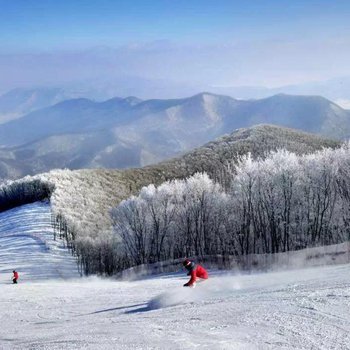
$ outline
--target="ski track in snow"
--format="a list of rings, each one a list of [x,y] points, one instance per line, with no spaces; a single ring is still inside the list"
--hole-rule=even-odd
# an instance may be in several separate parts
[[[20,266],[27,268],[27,272],[18,285],[12,285],[2,280],[0,298],[0,349],[95,349],[277,349],[350,349],[350,264],[269,273],[232,275],[210,270],[210,279],[197,285],[194,289],[181,287],[188,279],[184,272],[162,275],[135,281],[119,281],[94,277],[65,280],[59,279],[65,272],[66,276],[74,277],[74,260],[60,247],[59,253],[51,247],[48,225],[41,228],[29,223],[28,217],[11,220],[12,215],[8,212],[1,214],[0,244],[1,248],[0,276],[12,270],[14,261]],[[67,261],[66,269],[57,274],[53,257],[40,258],[53,268],[45,267],[41,273],[36,256],[58,254],[62,262]],[[25,208],[36,221],[42,209],[41,204]],[[26,222],[32,239],[27,240],[24,230],[12,229],[22,227],[21,220]],[[11,229],[12,233],[4,234],[3,224]],[[18,239],[8,240],[18,233]],[[12,212],[16,216],[19,209]]]

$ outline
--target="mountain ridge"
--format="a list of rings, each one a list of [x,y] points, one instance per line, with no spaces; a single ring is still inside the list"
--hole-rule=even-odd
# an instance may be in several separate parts
[[[152,165],[140,168],[132,168],[120,170],[104,169],[57,170],[34,177],[54,184],[55,188],[52,197],[58,210],[72,212],[80,218],[84,216],[84,203],[94,203],[93,216],[86,219],[96,223],[92,226],[96,228],[96,234],[110,227],[111,219],[109,213],[110,209],[122,200],[138,193],[142,187],[151,184],[159,185],[167,180],[184,179],[198,172],[206,172],[212,178],[222,183],[227,166],[232,162],[236,162],[240,156],[251,153],[254,158],[266,156],[268,152],[283,148],[298,154],[312,153],[323,148],[336,148],[341,146],[340,142],[326,139],[322,137],[291,129],[268,125],[261,125],[250,128],[243,128],[205,144],[180,156]],[[79,190],[71,199],[70,186]],[[76,208],[76,203],[81,203],[82,209]],[[67,188],[67,179],[69,184]]]
[[[117,205],[120,201],[138,193],[142,187],[150,184],[159,185],[168,180],[183,179],[199,172],[205,172],[213,179],[227,187],[230,176],[227,172],[230,164],[236,163],[240,156],[250,153],[253,158],[264,157],[270,152],[282,148],[298,154],[312,153],[323,148],[336,148],[341,146],[340,142],[292,129],[268,125],[261,125],[250,128],[243,128],[205,144],[180,156],[152,165],[140,168],[116,169],[82,169],[76,170],[58,169],[21,179],[4,185],[8,187],[6,193],[19,193],[21,200],[26,198],[25,185],[39,180],[43,185],[45,189],[51,188],[51,202],[55,207],[55,213],[61,213],[68,224],[78,220],[81,224],[78,229],[90,227],[92,236],[111,229],[111,218],[109,214],[111,208]],[[85,216],[87,209],[91,213]],[[38,193],[46,193],[46,190]]]
[[[0,176],[7,178],[47,171],[53,168],[122,168],[146,166],[186,152],[234,130],[260,124],[271,124],[298,129],[332,138],[347,138],[350,134],[350,113],[328,100],[318,96],[293,96],[282,94],[263,99],[242,101],[225,96],[204,92],[186,98],[165,100],[156,99],[150,100],[142,100],[132,96],[124,98],[115,98],[100,102],[82,98],[67,100],[50,107],[33,112],[16,120],[0,125]]]

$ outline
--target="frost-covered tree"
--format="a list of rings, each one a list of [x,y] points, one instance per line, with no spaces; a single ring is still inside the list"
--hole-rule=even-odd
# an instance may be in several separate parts
[[[143,188],[138,197],[133,197],[124,201],[112,211],[112,216],[116,233],[122,239],[126,252],[136,264],[141,263],[159,261],[177,257],[194,255],[201,256],[216,253],[220,242],[219,238],[223,222],[224,211],[226,207],[223,203],[227,197],[219,185],[214,183],[206,174],[196,174],[186,180],[176,180],[165,183],[158,187],[151,185]]]
[[[345,159],[350,158],[348,147],[344,145],[343,149],[335,150],[326,149],[310,155],[299,156],[283,150],[271,153],[266,159],[254,161],[249,155],[242,158],[232,173],[233,178],[231,192],[232,199],[231,214],[235,217],[229,230],[235,240],[235,244],[240,254],[258,253],[262,252],[273,253],[318,245],[325,245],[344,241],[346,236],[349,214],[346,210],[349,206],[346,189],[349,184],[349,179],[344,171],[339,171],[346,163]]]

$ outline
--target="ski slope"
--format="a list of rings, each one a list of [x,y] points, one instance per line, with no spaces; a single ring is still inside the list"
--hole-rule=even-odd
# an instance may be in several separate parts
[[[35,202],[37,203],[25,205],[0,213],[0,283],[11,283],[12,271],[15,269],[19,271],[21,281],[26,282],[32,281],[62,278],[79,277],[76,261],[64,246],[62,240],[54,240],[54,233],[51,224],[51,216],[50,207],[47,202]]]
[[[24,242],[25,238],[19,234],[18,241],[9,233],[4,238],[3,221],[1,216],[1,233],[0,332],[0,349],[95,349],[291,349],[350,349],[350,264],[256,274],[234,275],[210,271],[210,279],[197,285],[194,289],[181,287],[188,279],[184,271],[131,281],[121,281],[97,278],[77,278],[65,279],[61,277],[74,277],[74,260],[60,248],[45,251],[42,239]],[[11,271],[15,260],[18,270],[25,267],[26,272],[18,285],[11,285],[2,275]],[[24,228],[22,219],[26,222],[31,236],[34,228],[26,219],[18,217],[10,225]],[[41,209],[36,206],[25,208],[33,218],[37,218]],[[56,270],[58,261],[66,264],[59,274]],[[49,227],[44,225],[42,232],[44,237],[48,235]],[[14,248],[6,240],[12,237]],[[42,236],[38,227],[35,235]],[[8,223],[11,215],[6,212]],[[18,211],[14,209],[13,214],[18,216]],[[44,256],[52,253],[52,258]]]

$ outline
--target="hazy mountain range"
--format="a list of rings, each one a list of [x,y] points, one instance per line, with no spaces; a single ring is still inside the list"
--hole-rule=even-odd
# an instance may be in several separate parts
[[[274,124],[299,129],[333,138],[342,139],[348,138],[350,134],[350,112],[341,108],[325,98],[314,96],[300,96],[278,95],[258,100],[237,100],[230,97],[206,93],[202,93],[188,98],[163,100],[142,100],[135,97],[115,98],[102,102],[96,102],[83,98],[64,101],[53,106],[38,110],[19,118],[0,125],[0,177],[16,177],[46,171],[53,168],[69,168],[73,169],[98,167],[113,168],[137,167],[158,162],[194,148],[236,129],[261,124]]]
[[[133,95],[148,99],[157,96],[157,98],[178,98],[193,95],[200,91],[209,90],[199,86],[157,79],[153,80],[135,77],[128,76],[109,79],[95,79],[80,81],[76,81],[69,84],[62,84],[58,86],[47,86],[23,88],[17,88],[0,95],[0,124],[12,120],[39,109],[52,106],[65,100],[79,98],[86,98],[95,101],[103,101],[118,96],[129,96]]]
[[[157,98],[161,99],[178,98],[194,95],[200,91],[208,91],[212,93],[230,96],[237,99],[260,99],[283,93],[293,95],[322,96],[338,104],[342,107],[350,109],[350,77],[345,76],[318,82],[313,82],[270,88],[262,86],[233,86],[208,85],[197,83],[179,82],[157,79],[147,79],[134,76],[119,76],[108,79],[104,78],[76,81],[55,86],[27,87],[17,88],[0,95],[0,123],[25,115],[35,110],[51,106],[68,99],[79,98],[87,98],[96,101],[103,101],[118,96],[137,96],[143,99]]]

